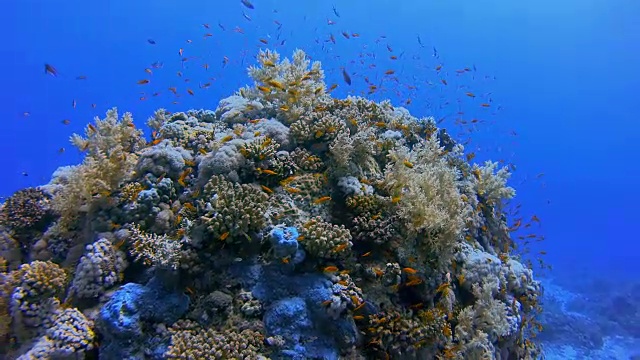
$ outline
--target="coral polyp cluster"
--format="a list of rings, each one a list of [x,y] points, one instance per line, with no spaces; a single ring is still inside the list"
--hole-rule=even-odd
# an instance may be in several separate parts
[[[465,157],[463,148],[430,118],[417,118],[387,101],[378,103],[359,97],[333,98],[328,94],[321,66],[298,49],[290,62],[271,51],[262,51],[248,73],[255,83],[222,100],[215,111],[195,110],[172,114],[160,108],[147,123],[153,130],[152,141],[147,142],[129,114],[119,118],[115,109],[86,128],[85,137],[74,135],[71,141],[87,154],[80,165],[58,169],[48,185],[18,192],[3,205],[0,252],[3,259],[1,311],[10,324],[0,335],[5,340],[14,339],[6,353],[23,358],[70,358],[92,354],[100,358],[211,359],[345,359],[534,359],[540,351],[530,339],[535,335],[541,288],[530,269],[522,265],[514,253],[503,207],[516,193],[507,183],[509,170],[497,168],[497,163],[471,164]]]

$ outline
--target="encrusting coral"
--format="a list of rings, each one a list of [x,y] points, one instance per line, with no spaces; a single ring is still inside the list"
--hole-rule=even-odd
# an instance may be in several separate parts
[[[473,164],[463,149],[433,118],[416,119],[405,109],[384,101],[379,103],[360,97],[332,99],[319,62],[313,62],[299,49],[289,61],[273,51],[261,51],[249,72],[253,84],[220,101],[217,109],[170,113],[160,108],[147,123],[153,132],[147,143],[127,113],[120,119],[115,109],[86,127],[84,137],[75,134],[71,140],[86,156],[81,164],[59,169],[49,184],[17,193],[3,205],[2,257],[23,244],[20,257],[37,248],[49,249],[42,260],[2,269],[0,286],[11,295],[0,297],[0,311],[12,324],[0,331],[19,341],[10,351],[23,358],[96,355],[101,358],[236,359],[296,358],[465,359],[534,359],[540,351],[530,339],[541,328],[535,319],[541,309],[538,300],[542,288],[515,254],[504,208],[516,191],[507,185],[509,171],[492,162]],[[9,235],[32,232],[43,238],[13,240]]]

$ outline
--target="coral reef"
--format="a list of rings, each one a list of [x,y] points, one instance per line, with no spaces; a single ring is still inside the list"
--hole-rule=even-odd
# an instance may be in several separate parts
[[[510,173],[493,161],[475,165],[460,144],[431,118],[416,119],[406,109],[360,97],[332,98],[319,62],[311,62],[304,52],[297,49],[289,61],[273,51],[261,51],[248,72],[254,83],[223,99],[216,109],[170,113],[160,108],[146,123],[153,131],[148,143],[128,113],[119,118],[115,109],[86,127],[85,136],[73,135],[72,142],[86,155],[81,164],[57,169],[49,185],[17,192],[2,206],[0,230],[0,338],[13,344],[3,351],[12,358],[187,359],[534,359],[541,353],[532,339],[539,331],[541,286],[515,250],[505,207],[516,191],[507,185]]]

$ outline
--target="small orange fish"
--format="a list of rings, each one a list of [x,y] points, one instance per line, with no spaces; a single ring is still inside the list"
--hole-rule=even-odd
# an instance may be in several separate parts
[[[409,162],[408,160],[404,160],[403,163],[406,167],[411,169],[412,168],[414,167],[413,163]]]
[[[140,80],[136,83],[139,84],[148,84],[150,81],[147,79],[142,79],[144,80]]]
[[[490,104],[486,103],[482,103],[481,106],[487,108],[491,106]]]
[[[270,188],[264,185],[261,185],[262,190],[270,194],[274,193],[272,192],[274,191]]]
[[[389,70],[385,71],[386,76],[387,75],[391,75],[395,73],[395,71],[393,70]]]
[[[221,140],[222,143],[225,143],[233,139],[233,135],[228,135],[224,137]]]
[[[230,233],[229,232],[229,231],[226,232],[220,235],[220,240],[223,241],[227,239]]]
[[[333,272],[337,272],[339,269],[335,266],[328,266],[323,269],[323,272],[329,272],[327,273]]]
[[[448,83],[445,79],[441,79],[441,83],[444,85],[448,85]]]
[[[194,96],[194,91],[190,89],[187,89],[188,94],[192,96]]]
[[[62,124],[67,125],[69,125],[71,121],[68,119],[64,119],[63,121],[62,119]]]
[[[360,315],[354,315],[353,318],[355,320],[364,320],[365,318],[364,316]]]
[[[257,169],[259,173],[263,173],[269,175],[277,175],[277,173],[276,172],[272,170],[266,169],[264,169],[264,170],[259,168]]]
[[[468,92],[464,95],[467,95],[469,97],[474,98],[476,97],[474,93],[470,92]]]
[[[405,273],[409,274],[413,274],[412,275],[417,273],[418,271],[414,269],[409,267],[406,267],[402,269]]]
[[[193,170],[192,168],[188,168],[182,173],[177,181],[182,187],[186,186],[184,181],[186,178]],[[161,139],[157,139],[153,141],[160,140]]]
[[[360,256],[364,257],[367,257],[371,255],[373,253],[370,251],[368,252],[367,252]]]
[[[341,244],[337,246],[333,249],[333,252],[339,252],[344,250],[348,245],[348,244],[344,243],[346,244]]]
[[[331,197],[329,196],[324,196],[314,200],[313,203],[316,204],[320,204],[331,200]]]
[[[264,44],[266,44],[264,45],[268,44],[268,40],[264,39],[265,38],[260,38],[259,41]]]

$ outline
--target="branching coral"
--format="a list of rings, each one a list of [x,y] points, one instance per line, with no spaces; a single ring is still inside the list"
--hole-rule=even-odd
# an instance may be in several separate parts
[[[132,244],[131,252],[137,261],[142,261],[145,265],[176,269],[179,267],[182,254],[182,246],[180,240],[173,239],[165,235],[150,234],[143,232],[137,225],[130,228],[130,240]]]
[[[301,232],[304,239],[302,242],[306,251],[311,255],[322,258],[333,259],[345,258],[349,255],[349,251],[352,245],[350,232],[344,226],[340,226],[326,222],[319,218],[314,218],[305,223]]]
[[[473,284],[473,293],[476,298],[476,303],[472,306],[464,308],[457,317],[458,324],[455,328],[455,338],[462,346],[459,354],[464,358],[494,358],[494,348],[493,343],[500,337],[507,336],[516,331],[517,320],[509,316],[507,305],[498,300],[494,299],[494,295],[498,292],[498,285],[496,280],[488,280],[483,285]]]
[[[259,67],[251,66],[248,71],[250,76],[255,82],[255,86],[251,88],[247,87],[240,89],[239,95],[249,100],[258,100],[268,109],[270,114],[289,123],[305,112],[314,103],[329,96],[325,93],[324,75],[320,62],[316,61],[312,63],[302,50],[296,50],[291,61],[287,59],[280,61],[280,56],[277,52],[268,50],[264,51],[261,50],[258,56]]]
[[[70,140],[82,151],[88,152],[82,164],[69,168],[66,173],[54,178],[51,185],[63,185],[59,187],[54,187],[52,206],[61,215],[60,224],[66,227],[71,227],[81,214],[91,213],[97,205],[120,187],[133,173],[133,169],[137,161],[137,156],[134,152],[142,148],[145,143],[140,130],[135,129],[131,116],[128,112],[119,121],[116,109],[107,112],[107,117],[103,120],[96,118],[96,125],[89,124],[85,130],[86,137],[74,134]]]
[[[263,358],[262,354],[263,348],[263,336],[259,333],[250,329],[246,329],[241,331],[229,330],[223,332],[219,332],[213,329],[203,329],[195,323],[188,321],[180,321],[172,327],[171,345],[165,355],[167,359],[240,359],[255,360]]]
[[[391,195],[398,200],[398,215],[409,234],[424,234],[424,242],[433,251],[444,254],[450,251],[454,244],[461,236],[466,215],[464,206],[458,188],[458,174],[455,169],[449,167],[443,155],[443,150],[439,145],[436,137],[432,136],[424,142],[415,145],[411,151],[404,147],[400,147],[391,153],[391,161],[385,170],[385,185]]]
[[[474,180],[475,190],[478,195],[485,200],[488,204],[497,206],[501,205],[502,201],[510,199],[515,196],[515,190],[512,188],[505,185],[510,176],[508,168],[504,167],[495,172],[495,171],[498,166],[497,162],[486,161],[483,167],[474,164],[472,172]]]
[[[216,239],[232,242],[248,238],[251,232],[261,230],[266,220],[264,215],[267,209],[269,196],[265,192],[248,185],[235,184],[225,180],[220,176],[213,176],[205,186],[203,194],[207,197],[204,213],[200,218],[209,232],[213,234]]]

